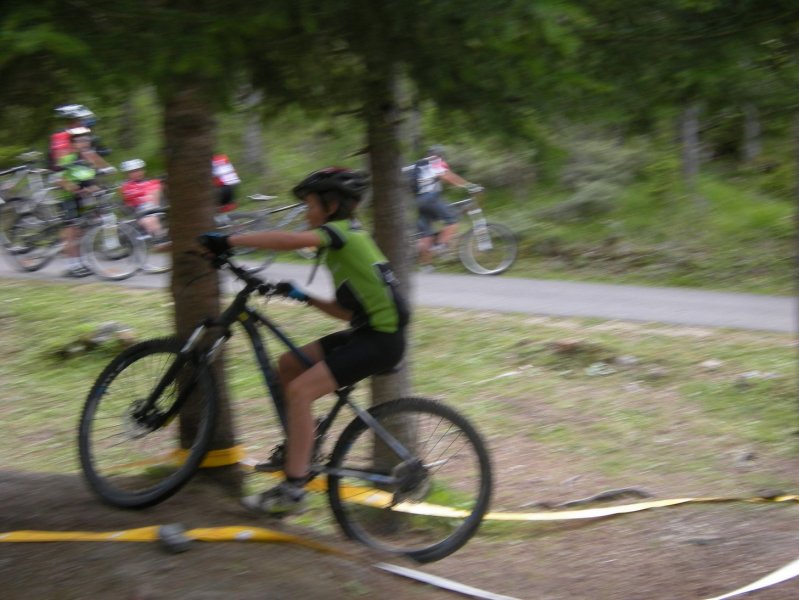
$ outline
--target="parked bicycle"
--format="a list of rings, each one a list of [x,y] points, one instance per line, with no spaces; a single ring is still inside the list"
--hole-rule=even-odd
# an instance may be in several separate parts
[[[249,306],[252,295],[274,296],[276,284],[262,280],[227,258],[214,258],[214,267],[231,271],[244,285],[218,319],[201,322],[187,340],[164,338],[142,342],[122,352],[101,373],[90,390],[81,415],[78,438],[81,467],[91,489],[106,503],[123,508],[145,508],[169,498],[193,477],[209,450],[216,422],[219,398],[211,366],[232,334],[234,322],[240,324],[247,335],[284,432],[286,428],[286,415],[276,371],[260,332],[264,328],[307,365],[312,363],[272,319]],[[422,562],[438,560],[457,550],[474,535],[489,505],[492,489],[490,457],[480,436],[465,418],[444,404],[420,397],[400,398],[365,410],[351,398],[352,386],[337,391],[337,401],[323,418],[317,420],[315,454],[311,470],[313,479],[325,476],[328,501],[338,523],[348,537],[382,550],[402,554]],[[345,405],[356,415],[328,451],[326,436]],[[441,518],[426,516],[427,503],[448,504],[454,509],[452,516]]]
[[[466,198],[449,204],[459,216],[459,230],[457,235],[450,243],[448,248],[434,243],[433,252],[435,257],[454,253],[465,268],[472,273],[480,275],[498,275],[508,270],[515,262],[518,250],[518,244],[515,234],[505,225],[486,221],[484,214],[476,198],[477,194],[472,193]],[[409,235],[412,256],[418,256],[418,244],[422,234],[415,228]]]
[[[60,201],[57,194],[52,193],[58,189],[52,179],[52,171],[35,166],[41,161],[42,153],[33,151],[19,155],[22,164],[0,172],[0,241],[5,245],[8,241],[7,231],[21,214],[36,214],[44,217],[53,216],[54,207]]]
[[[131,277],[140,269],[144,259],[144,245],[134,229],[124,222],[120,222],[115,211],[117,206],[113,199],[114,189],[104,189],[87,196],[85,210],[74,223],[81,229],[80,254],[81,262],[101,279],[120,280]],[[15,215],[13,222],[7,229],[4,247],[6,254],[15,267],[23,271],[36,271],[42,269],[62,252],[66,244],[62,232],[67,222],[61,213],[43,215],[32,212],[23,212]]]
[[[265,207],[247,211],[238,210],[217,213],[214,217],[216,229],[229,235],[274,229],[294,228],[299,229],[305,226],[303,217],[305,210],[304,202],[278,207]],[[171,268],[170,256],[163,252],[163,239],[169,237],[168,207],[158,207],[131,216],[125,221],[136,229],[146,247],[142,269],[146,273],[163,273]],[[257,259],[248,259],[248,270],[253,273],[262,270],[274,262],[277,253],[273,251],[261,251]],[[158,221],[162,236],[155,236],[142,225],[145,218],[153,218]],[[267,202],[277,198],[277,196],[254,194],[247,197],[256,202]],[[256,251],[252,248],[237,248],[235,254],[239,256],[248,255]],[[308,259],[312,254],[302,251],[297,251]]]

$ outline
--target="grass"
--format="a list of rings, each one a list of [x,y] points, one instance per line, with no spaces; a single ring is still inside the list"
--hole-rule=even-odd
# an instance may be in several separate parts
[[[420,308],[415,321],[410,352],[414,392],[443,399],[471,418],[486,438],[498,464],[528,460],[532,470],[563,462],[564,472],[592,470],[609,481],[653,478],[675,474],[695,481],[698,487],[723,485],[791,488],[784,471],[757,470],[737,473],[731,481],[725,473],[731,455],[746,450],[780,464],[797,458],[796,344],[791,335],[484,313]],[[76,425],[86,393],[95,377],[118,349],[111,344],[65,360],[57,357],[57,350],[104,322],[117,321],[133,329],[138,340],[165,334],[170,328],[172,304],[164,292],[124,290],[95,285],[5,281],[0,291],[0,420],[6,425],[0,446],[6,468],[35,471],[76,472]],[[228,348],[228,374],[240,440],[253,456],[263,457],[279,439],[259,374],[255,372],[242,336],[235,336]],[[305,342],[338,326],[334,321],[300,307],[273,301],[268,312],[288,326],[296,341]],[[369,386],[361,386],[357,393],[363,398]]]

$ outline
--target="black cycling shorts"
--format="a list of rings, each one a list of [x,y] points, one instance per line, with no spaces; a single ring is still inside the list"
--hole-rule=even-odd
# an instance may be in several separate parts
[[[446,201],[443,200],[438,192],[429,192],[417,196],[418,219],[417,226],[419,232],[425,237],[431,236],[435,234],[433,224],[438,221],[442,221],[445,225],[450,225],[457,222],[458,218],[455,212]]]
[[[352,330],[346,330],[327,335],[319,340],[324,354],[324,360],[340,388],[351,385],[370,376],[390,371],[402,360],[405,348],[405,330],[401,329],[395,333],[385,333],[366,328]]]

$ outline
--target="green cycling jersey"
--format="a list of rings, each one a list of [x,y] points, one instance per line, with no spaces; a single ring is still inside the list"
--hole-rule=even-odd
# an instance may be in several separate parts
[[[368,233],[361,229],[355,221],[342,220],[329,222],[316,230],[320,239],[319,249],[325,253],[326,264],[331,273],[336,290],[336,300],[345,308],[353,312],[351,324],[354,328],[367,327],[379,332],[394,333],[406,325],[409,318],[408,308],[398,289],[398,284],[387,260]]]

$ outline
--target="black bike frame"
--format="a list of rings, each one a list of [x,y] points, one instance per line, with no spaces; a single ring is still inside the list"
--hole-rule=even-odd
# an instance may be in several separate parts
[[[258,328],[258,323],[265,327],[308,368],[314,365],[313,361],[270,319],[247,305],[250,295],[264,289],[264,283],[240,268],[228,263],[234,273],[245,282],[245,287],[237,293],[231,305],[215,320],[209,320],[197,327],[181,350],[181,356],[170,368],[150,395],[144,406],[152,406],[163,391],[173,380],[185,362],[190,360],[205,331],[211,328],[222,328],[222,333],[202,355],[199,372],[204,365],[211,365],[225,342],[232,336],[231,327],[235,322],[239,322],[247,334],[254,351],[256,359],[273,402],[284,432],[289,431],[282,389],[276,372],[269,357],[264,340]],[[413,455],[368,412],[349,399],[353,386],[348,386],[336,390],[338,399],[331,410],[317,426],[316,436],[324,436],[341,409],[346,404],[404,461],[413,460]],[[167,419],[179,411],[199,377],[195,377],[181,393]],[[388,483],[394,479],[385,479]]]

